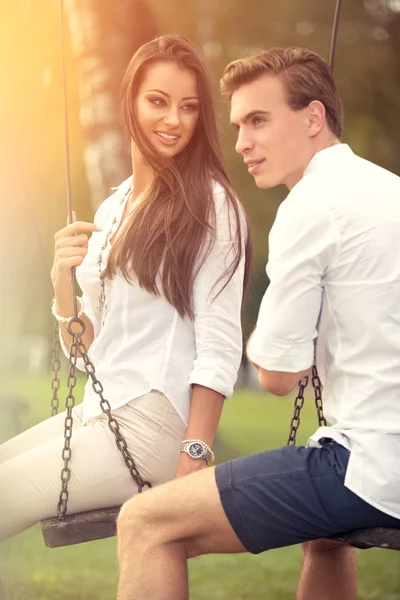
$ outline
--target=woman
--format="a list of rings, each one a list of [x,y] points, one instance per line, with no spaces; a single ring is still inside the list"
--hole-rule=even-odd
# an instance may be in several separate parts
[[[131,143],[133,175],[98,209],[93,223],[75,221],[57,233],[52,278],[54,293],[53,312],[60,324],[61,341],[66,354],[71,341],[66,322],[73,313],[71,269],[77,266],[77,278],[84,295],[78,300],[80,316],[85,325],[83,339],[112,410],[143,479],[155,484],[204,468],[213,458],[211,447],[225,399],[231,395],[242,353],[240,314],[243,290],[248,281],[251,252],[249,233],[243,211],[234,196],[227,177],[218,138],[210,77],[202,57],[187,39],[179,36],[162,36],[142,46],[131,59],[122,86],[122,112]],[[0,446],[0,541],[47,517],[55,516],[60,489],[61,452],[66,414],[55,416]],[[71,449],[68,513],[72,513],[121,504],[138,490],[124,462],[89,379],[82,404],[73,409],[74,426]],[[196,439],[196,444],[181,442]]]

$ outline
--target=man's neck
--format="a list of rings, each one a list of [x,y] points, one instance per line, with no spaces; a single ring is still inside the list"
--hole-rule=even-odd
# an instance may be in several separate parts
[[[292,174],[290,178],[284,183],[288,187],[289,191],[303,178],[305,171],[308,165],[315,155],[323,150],[334,146],[341,143],[339,139],[334,136],[330,131],[323,131],[318,137],[314,138],[312,146],[301,168],[298,172]]]

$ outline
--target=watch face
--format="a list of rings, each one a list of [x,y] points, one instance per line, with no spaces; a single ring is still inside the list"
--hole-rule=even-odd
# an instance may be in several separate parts
[[[190,443],[188,450],[189,453],[192,457],[197,458],[201,457],[203,454],[203,449],[202,445],[196,442],[191,444]]]

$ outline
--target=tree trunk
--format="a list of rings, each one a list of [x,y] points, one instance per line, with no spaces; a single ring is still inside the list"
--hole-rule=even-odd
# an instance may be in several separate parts
[[[128,150],[129,146],[123,131],[119,106],[119,89],[122,78],[130,58],[139,46],[158,34],[158,28],[146,0],[120,0],[114,3],[107,0],[67,0],[65,6],[69,26],[72,52],[76,61],[80,102],[80,119],[84,140],[84,159],[87,177],[91,193],[91,202],[94,209],[110,194],[110,189],[128,176],[131,170]]]

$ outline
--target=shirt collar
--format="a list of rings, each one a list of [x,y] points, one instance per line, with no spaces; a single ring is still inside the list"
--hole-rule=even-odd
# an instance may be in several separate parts
[[[119,198],[121,203],[125,200],[132,186],[133,180],[133,175],[131,175],[118,186],[114,187],[111,187],[111,191],[118,195]]]
[[[330,168],[336,164],[345,160],[354,154],[351,149],[347,144],[340,143],[333,146],[331,146],[320,151],[314,156],[308,164],[304,172],[304,176],[322,168],[326,167]]]

